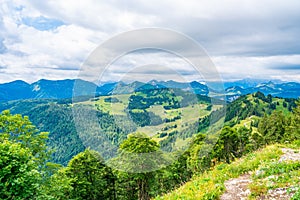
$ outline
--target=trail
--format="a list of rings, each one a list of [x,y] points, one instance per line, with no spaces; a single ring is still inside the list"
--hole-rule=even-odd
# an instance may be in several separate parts
[[[225,182],[226,192],[222,195],[220,199],[223,200],[246,200],[247,198],[250,194],[251,193],[249,189],[248,188],[248,184],[251,183],[251,179],[249,174],[245,174],[237,178],[231,179]]]
[[[248,189],[248,185],[252,182],[250,174],[244,174],[237,178],[231,179],[226,181],[225,184],[226,190],[224,194],[220,197],[220,200],[246,200],[250,194],[252,192]],[[289,200],[295,192],[295,188],[277,188],[275,189],[267,191],[269,192],[265,195],[263,195],[257,198],[259,200]],[[286,148],[282,148],[283,155],[280,157],[279,162],[294,161],[300,161],[300,151],[297,151],[293,149]],[[288,189],[292,191],[288,192]]]

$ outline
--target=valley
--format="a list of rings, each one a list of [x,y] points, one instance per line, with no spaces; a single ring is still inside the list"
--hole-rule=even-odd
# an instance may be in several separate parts
[[[100,95],[92,97],[88,95],[74,99],[50,98],[41,98],[7,101],[0,103],[0,107],[2,124],[6,124],[8,119],[16,119],[27,115],[34,127],[43,132],[49,132],[46,139],[40,140],[45,142],[44,151],[49,155],[46,166],[53,166],[48,169],[43,169],[46,173],[55,174],[47,177],[50,185],[56,184],[59,188],[62,183],[69,189],[63,191],[57,188],[60,193],[55,192],[45,186],[41,192],[61,200],[67,196],[89,195],[84,192],[78,192],[74,190],[77,184],[72,177],[80,178],[76,173],[86,173],[85,170],[99,173],[95,178],[114,185],[103,199],[141,199],[140,195],[158,199],[218,199],[225,190],[223,185],[226,180],[242,175],[262,165],[259,160],[263,159],[266,165],[270,165],[270,159],[280,154],[278,149],[271,144],[297,145],[300,138],[299,127],[299,104],[296,99],[290,98],[275,97],[258,92],[241,96],[232,102],[226,101],[178,88],[150,88],[145,89],[137,88],[130,93]],[[155,158],[150,157],[146,159],[127,155],[128,152],[155,152]],[[132,174],[129,170],[145,170],[140,166],[161,170]],[[254,193],[258,189],[251,185],[253,192],[252,196],[266,195],[264,193]],[[80,175],[89,190],[95,190],[89,186],[89,181]],[[266,153],[254,152],[266,146]],[[96,170],[103,170],[110,175],[102,177],[101,172]],[[108,165],[96,164],[94,159],[99,160]],[[147,189],[142,189],[143,184],[149,185]],[[247,161],[238,161],[242,156]],[[61,176],[65,182],[60,182]],[[46,171],[53,168],[53,172]],[[14,137],[9,140],[14,142]],[[295,187],[296,182],[291,185]],[[119,166],[117,169],[112,166]]]

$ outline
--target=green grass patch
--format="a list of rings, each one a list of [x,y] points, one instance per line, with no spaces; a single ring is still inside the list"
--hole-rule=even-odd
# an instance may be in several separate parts
[[[300,173],[300,163],[298,162],[285,162],[277,163],[273,162],[275,163],[265,163],[267,164],[261,166],[259,170],[254,174],[252,178],[253,182],[251,183],[249,187],[251,191],[251,199],[255,199],[259,196],[267,193],[268,190],[278,188],[290,187],[298,185],[300,180],[299,181]]]
[[[279,159],[280,155],[282,155],[282,152],[277,145],[272,145],[254,153],[251,153],[244,157],[230,164],[219,164],[212,170],[196,176],[190,181],[185,184],[179,188],[175,190],[170,193],[163,196],[156,197],[156,200],[180,200],[178,199],[186,200],[190,200],[199,199],[206,200],[219,199],[220,196],[225,190],[224,182],[229,179],[238,177],[239,176],[250,171],[253,171],[263,164],[271,163]]]

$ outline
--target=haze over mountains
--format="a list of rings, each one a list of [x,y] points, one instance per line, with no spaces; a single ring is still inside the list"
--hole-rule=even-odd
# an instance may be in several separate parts
[[[118,82],[112,83],[106,83],[99,86],[94,83],[78,79],[50,80],[42,79],[38,81],[30,84],[20,80],[2,84],[0,84],[0,101],[4,101],[37,98],[39,99],[44,98],[57,99],[72,98],[74,85],[76,81],[76,87],[80,88],[76,94],[76,96],[94,95],[97,96],[102,95],[119,94],[130,93],[135,91],[162,88],[177,88],[190,91],[197,94],[206,95],[210,95],[216,91],[209,89],[205,84],[195,81],[187,83],[172,81],[161,81],[153,80],[146,83],[135,81],[131,83]],[[259,91],[266,95],[270,94],[274,96],[289,98],[298,98],[300,95],[300,83],[294,82],[284,82],[277,80],[268,81],[270,80],[248,79],[245,79],[236,81],[224,83],[226,99],[231,101],[242,95],[252,93]]]

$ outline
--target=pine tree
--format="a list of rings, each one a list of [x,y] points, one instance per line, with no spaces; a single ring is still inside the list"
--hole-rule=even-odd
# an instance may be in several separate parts
[[[299,140],[300,138],[300,101],[297,102],[297,107],[293,109],[293,113],[289,121],[291,121],[286,129],[286,133],[285,137],[288,138],[289,138],[290,141],[297,140]]]

